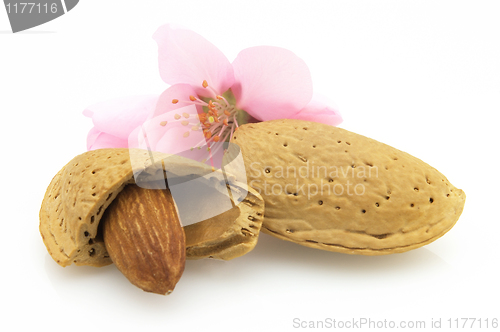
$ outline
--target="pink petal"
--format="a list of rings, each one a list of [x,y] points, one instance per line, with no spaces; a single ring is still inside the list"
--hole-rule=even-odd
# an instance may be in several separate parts
[[[171,85],[181,83],[189,84],[196,88],[196,94],[207,97],[214,95],[202,87],[202,83],[205,79],[211,88],[218,94],[224,93],[234,82],[234,76],[231,64],[221,51],[206,39],[190,30],[176,27],[167,24],[162,26],[154,33],[153,38],[158,44],[158,56],[160,73],[162,80]]]
[[[241,51],[233,63],[234,73],[236,82],[231,89],[236,97],[238,108],[245,110],[254,117],[262,121],[287,118],[299,112],[311,100],[313,88],[310,72],[305,62],[290,51],[282,48],[266,46],[257,46]]]
[[[87,138],[87,147],[88,151],[105,148],[127,148],[128,144],[127,140],[124,140],[106,133],[101,132],[94,127],[89,131]]]
[[[199,122],[197,106],[193,105],[189,105],[159,115],[147,121],[141,126],[135,129],[129,137],[129,148],[135,148],[154,151],[161,152],[171,155],[177,155],[212,166],[220,169],[224,154],[224,142],[211,142],[209,146],[203,134],[203,128]]]
[[[287,118],[296,119],[322,123],[330,125],[335,126],[339,125],[343,120],[338,109],[334,104],[334,103],[327,98],[323,96],[315,93],[312,99],[299,113]]]
[[[165,132],[161,139],[157,141],[156,146],[156,151],[172,154],[179,154],[199,146],[204,146],[206,142],[201,129],[197,131],[193,131],[188,128],[183,128],[179,126],[176,126]],[[189,136],[187,137],[182,136],[189,131]]]
[[[92,117],[94,125],[97,130],[111,135],[126,141],[132,130],[143,123],[151,111],[152,113],[158,100],[158,95],[147,95],[145,96],[132,96],[119,99],[102,102],[88,107],[83,113],[86,116]]]
[[[144,149],[161,152],[169,154],[177,154],[195,147],[205,144],[205,140],[199,120],[197,110],[195,106],[191,105],[168,112],[157,116],[145,122],[142,126],[135,129],[129,137],[129,147]]]
[[[190,96],[197,96],[192,86],[187,84],[176,84],[166,89],[160,96],[156,105],[154,113],[151,113],[148,119],[158,116],[189,105],[194,104],[189,100]],[[171,102],[175,99],[179,102],[175,104]],[[197,111],[201,112],[202,110],[200,105]]]

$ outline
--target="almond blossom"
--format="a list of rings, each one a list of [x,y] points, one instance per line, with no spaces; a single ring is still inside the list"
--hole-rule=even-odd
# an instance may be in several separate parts
[[[313,94],[312,79],[308,68],[304,61],[290,51],[279,47],[265,46],[250,47],[241,51],[232,64],[220,50],[200,35],[187,29],[167,24],[159,28],[152,36],[158,45],[158,58],[160,75],[164,82],[170,85],[159,97],[147,96],[141,101],[139,97],[132,104],[97,105],[88,109],[84,114],[93,118],[94,126],[88,136],[88,150],[105,147],[138,147],[173,154],[196,150],[214,153],[213,147],[218,142],[228,142],[240,124],[286,118],[320,122],[331,125],[337,125],[343,121],[340,114],[328,99]]]

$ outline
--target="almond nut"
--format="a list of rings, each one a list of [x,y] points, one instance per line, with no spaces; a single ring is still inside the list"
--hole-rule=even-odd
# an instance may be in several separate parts
[[[351,254],[378,255],[402,252],[417,248],[436,240],[453,227],[462,212],[465,201],[465,193],[450,183],[443,174],[422,161],[406,153],[374,140],[333,126],[298,120],[275,120],[271,121],[242,125],[233,137],[233,141],[240,146],[245,162],[249,185],[255,188],[264,198],[266,211],[262,231],[282,239],[310,247]]]
[[[168,189],[164,190],[143,189],[135,185],[127,185],[108,208],[101,221],[103,229],[104,242],[111,259],[117,267],[127,278],[130,282],[145,291],[160,294],[170,294],[182,275],[185,264],[185,236],[179,220],[174,201]]]
[[[104,266],[112,263],[104,243],[100,225],[101,218],[109,206],[126,186],[135,183],[134,173],[145,171],[162,172],[162,163],[167,162],[171,177],[188,178],[194,174],[203,174],[208,186],[217,185],[226,187],[227,183],[220,183],[221,176],[205,165],[183,158],[144,150],[126,149],[100,149],[93,151],[89,151],[75,157],[54,176],[46,191],[39,214],[40,221],[39,228],[44,243],[51,257],[61,266],[67,266],[73,263],[77,265]],[[227,260],[240,256],[252,250],[257,241],[263,219],[264,205],[262,197],[245,183],[234,181],[228,176],[231,186],[231,191],[237,191],[243,199],[233,203],[232,211],[185,227],[187,248],[186,259],[196,259],[209,257]],[[196,208],[207,208],[216,203],[211,196],[192,197]],[[248,191],[247,197],[242,196]],[[163,179],[163,173],[158,176]]]

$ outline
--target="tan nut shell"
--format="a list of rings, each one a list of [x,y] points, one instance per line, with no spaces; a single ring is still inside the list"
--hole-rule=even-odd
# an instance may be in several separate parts
[[[101,149],[84,153],[74,158],[55,175],[48,187],[40,211],[40,232],[47,249],[54,260],[63,267],[74,263],[78,265],[105,266],[111,263],[98,227],[104,211],[126,185],[134,182],[133,170],[128,149]],[[190,251],[188,246],[187,258],[195,259],[211,256],[215,258],[230,259],[250,251],[256,243],[262,221],[263,209],[263,200],[259,194],[250,189],[247,200],[258,202],[249,210],[245,201],[236,206],[241,210],[238,220],[226,223],[228,231],[215,234],[206,232],[203,222],[190,226],[190,230],[186,235],[186,243],[195,244],[199,250]],[[174,163],[174,168],[170,167],[169,171],[179,176],[186,176],[200,170],[201,164],[179,157],[168,156],[170,161]],[[244,245],[236,242],[229,246],[224,244],[222,252],[217,245],[218,241],[226,243],[231,234],[246,233],[245,229],[251,229],[251,242],[248,237],[239,238]],[[149,151],[133,150],[135,161],[141,158],[143,165],[147,167],[152,165]],[[161,161],[166,155],[158,153],[153,153],[155,164]],[[212,249],[200,250],[205,244]],[[242,189],[245,184],[234,184]]]
[[[212,258],[227,260],[241,256],[249,252],[255,247],[262,224],[264,209],[264,200],[253,188],[247,188],[248,192],[247,196],[239,205],[228,211],[222,214],[195,224],[185,226],[187,259]]]
[[[277,120],[241,126],[234,136],[234,142],[240,146],[245,162],[249,184],[264,197],[266,208],[262,231],[283,239],[314,248],[351,254],[378,255],[402,252],[417,248],[436,240],[453,227],[462,212],[465,201],[465,193],[451,184],[444,175],[422,161],[406,153],[374,140],[342,129],[322,124],[296,120]],[[317,195],[312,195],[317,187]],[[298,173],[302,166],[302,173]]]

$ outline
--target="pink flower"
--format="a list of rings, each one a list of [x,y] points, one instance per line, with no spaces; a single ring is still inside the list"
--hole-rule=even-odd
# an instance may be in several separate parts
[[[147,95],[143,96],[135,96],[103,102],[87,107],[82,114],[92,119],[94,126],[88,133],[87,142],[87,150],[92,150],[104,148],[124,148],[128,147],[128,140],[129,136],[134,129],[144,123],[147,118],[154,110],[158,99],[157,95]]]
[[[312,82],[310,72],[304,61],[291,52],[282,48],[266,46],[251,47],[241,51],[232,64],[215,46],[199,35],[189,30],[168,25],[164,25],[157,30],[153,36],[159,47],[158,58],[161,78],[172,86],[163,92],[159,99],[154,112],[149,118],[147,129],[142,131],[153,138],[148,138],[150,148],[161,151],[174,153],[212,143],[226,141],[241,122],[262,121],[285,118],[291,118],[322,122],[332,125],[338,125],[342,120],[340,114],[323,98],[313,98]],[[132,137],[131,144],[136,141],[136,136]]]
[[[228,140],[239,124],[250,122],[287,118],[313,121],[336,125],[343,121],[339,113],[326,98],[313,96],[312,80],[309,70],[304,61],[286,49],[268,46],[260,46],[243,49],[232,63],[215,46],[199,35],[189,30],[164,24],[152,35],[158,44],[158,58],[161,78],[170,86],[159,97],[153,110],[145,117],[145,108],[150,108],[152,97],[129,107],[124,107],[122,113],[110,105],[106,105],[113,111],[107,111],[105,117],[99,114],[102,108],[91,109],[95,127],[89,134],[88,143],[89,149],[112,145],[127,146],[125,138],[128,132],[128,146],[146,148],[173,154],[206,146]],[[135,106],[139,107],[136,115],[133,110]],[[116,129],[120,124],[124,128]]]

